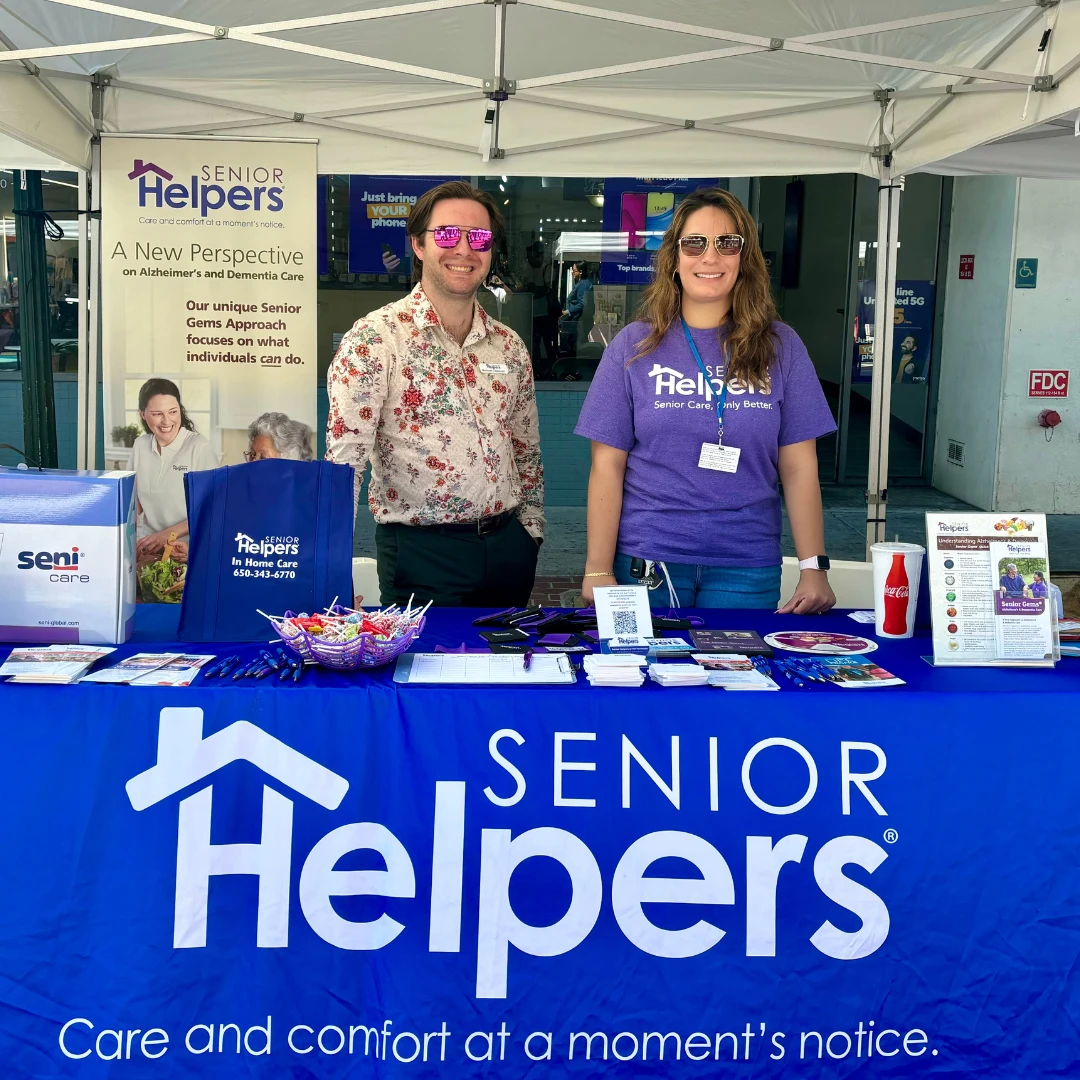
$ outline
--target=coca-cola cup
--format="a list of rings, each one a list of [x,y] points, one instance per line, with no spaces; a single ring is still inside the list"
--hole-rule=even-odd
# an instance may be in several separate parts
[[[875,543],[871,547],[875,605],[875,635],[888,638],[909,638],[913,635],[918,594],[925,548],[914,543]]]

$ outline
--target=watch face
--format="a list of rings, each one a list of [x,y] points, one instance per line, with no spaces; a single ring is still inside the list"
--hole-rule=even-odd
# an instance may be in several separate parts
[[[828,556],[817,556],[818,565],[818,569],[823,570],[829,570],[831,566],[830,560]]]

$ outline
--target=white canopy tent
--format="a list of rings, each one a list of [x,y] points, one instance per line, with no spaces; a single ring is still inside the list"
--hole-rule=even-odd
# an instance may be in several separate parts
[[[880,178],[878,300],[892,305],[897,217],[895,177],[1058,119],[1080,107],[1080,0],[906,0],[902,8],[892,0],[668,0],[659,19],[649,0],[433,0],[385,6],[366,0],[311,0],[300,18],[287,0],[133,0],[126,6],[89,0],[0,0],[0,135],[48,157],[86,168],[95,132],[317,137],[320,172],[459,174],[740,176],[856,172]],[[890,321],[884,320],[875,344],[868,540],[884,536],[890,379],[881,377],[892,349]]]

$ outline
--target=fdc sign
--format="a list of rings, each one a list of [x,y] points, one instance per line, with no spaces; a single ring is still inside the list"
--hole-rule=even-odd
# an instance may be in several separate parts
[[[1029,375],[1029,397],[1068,397],[1069,372],[1065,370],[1030,370]]]

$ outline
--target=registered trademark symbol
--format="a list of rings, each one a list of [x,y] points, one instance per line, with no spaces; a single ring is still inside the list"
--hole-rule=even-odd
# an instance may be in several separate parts
[[[883,838],[887,844],[895,844],[898,840],[898,832],[894,829],[892,828],[885,830]]]

